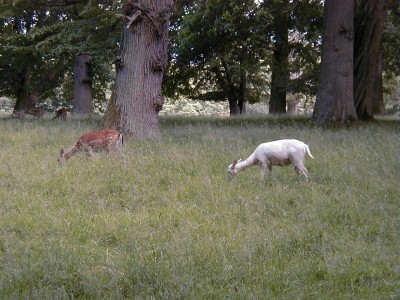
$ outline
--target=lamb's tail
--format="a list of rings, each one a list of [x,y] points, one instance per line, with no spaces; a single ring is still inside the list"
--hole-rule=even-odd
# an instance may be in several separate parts
[[[310,158],[315,159],[315,157],[313,157],[311,153],[308,145],[305,145],[305,148],[306,152]]]

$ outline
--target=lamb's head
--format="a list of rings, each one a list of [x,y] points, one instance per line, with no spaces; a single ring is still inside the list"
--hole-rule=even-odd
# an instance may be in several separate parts
[[[229,166],[227,172],[227,180],[231,179],[233,177],[239,173],[237,172],[241,171],[236,167],[237,163],[238,163],[242,160],[240,159],[235,159],[233,163],[230,165]]]

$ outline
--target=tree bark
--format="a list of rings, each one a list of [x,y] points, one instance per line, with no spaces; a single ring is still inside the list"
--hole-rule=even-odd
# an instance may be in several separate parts
[[[289,14],[286,10],[289,2],[285,0],[281,5],[281,8],[274,18],[274,24],[275,44],[273,52],[272,70],[271,79],[271,88],[269,106],[269,114],[286,114],[286,98],[287,90],[286,86],[289,79],[288,67],[289,49],[288,35],[289,21]]]
[[[158,118],[159,112],[162,108],[164,100],[161,91],[162,82],[164,71],[168,61],[167,49],[168,39],[168,23],[170,15],[169,10],[173,5],[174,0],[143,0],[127,2],[124,6],[124,14],[120,15],[125,21],[118,55],[116,61],[116,77],[114,89],[105,116],[104,127],[120,130],[127,135],[139,139],[149,139],[161,137]]]
[[[357,115],[360,120],[374,120],[374,102],[383,101],[383,91],[381,87],[377,89],[376,84],[380,85],[379,79],[382,75],[379,64],[379,57],[381,49],[381,42],[386,13],[385,11],[388,0],[361,0],[357,9],[356,22],[356,30],[354,46],[354,102]]]
[[[14,107],[14,111],[17,112],[25,112],[31,105],[29,97],[30,83],[30,69],[29,67],[25,65],[19,73],[18,76],[19,76],[19,80],[17,81],[16,92],[16,103]]]
[[[54,87],[57,82],[57,78],[62,74],[64,70],[64,66],[58,65],[54,66],[47,70],[42,74],[44,74],[40,81],[35,84],[31,78],[32,72],[30,66],[26,65],[22,67],[22,71],[18,73],[19,80],[15,81],[18,83],[16,87],[16,96],[17,100],[13,111],[20,112],[25,112],[31,109],[36,107],[40,100],[40,96],[46,91]]]
[[[357,120],[356,112],[354,107],[353,94],[353,50],[354,28],[353,22],[354,18],[354,0],[326,0],[324,6],[324,27],[319,86],[315,105],[312,120],[315,124],[323,126],[338,125],[343,125],[351,123]]]
[[[76,57],[73,70],[74,74],[74,97],[72,113],[77,114],[85,114],[90,115],[93,111],[93,99],[92,82],[90,66],[90,56],[82,54]]]
[[[244,115],[246,112],[246,106],[247,100],[246,96],[247,84],[247,72],[244,67],[240,66],[240,82],[238,94],[238,101],[239,111],[241,115]]]

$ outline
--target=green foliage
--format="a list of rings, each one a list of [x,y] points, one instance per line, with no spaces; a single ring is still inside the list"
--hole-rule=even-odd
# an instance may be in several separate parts
[[[323,6],[320,1],[299,1],[293,8],[291,15],[292,16],[289,37],[290,42],[289,44],[291,53],[289,67],[290,74],[295,74],[288,84],[288,92],[293,94],[300,93],[309,96],[315,96],[317,92],[319,76],[319,63],[322,41],[322,26]]]
[[[61,167],[56,163],[59,148],[71,146],[82,133],[98,128],[100,124],[94,121],[68,122],[41,120],[0,120],[0,266],[0,298],[79,299],[250,299],[329,299],[395,299],[400,290],[398,235],[400,229],[398,175],[399,123],[370,124],[343,130],[322,130],[308,127],[306,119],[286,121],[276,118],[255,119],[229,118],[230,123],[216,123],[212,117],[197,124],[196,119],[162,118],[163,139],[156,142],[127,141],[125,145],[126,165],[99,152],[92,161],[78,154]],[[309,181],[296,177],[290,167],[275,168],[265,182],[260,182],[257,166],[243,171],[231,182],[225,180],[226,169],[234,158],[247,157],[260,142],[293,136],[308,143],[316,159],[305,161],[310,173]]]
[[[171,39],[171,65],[168,71],[164,85],[164,89],[167,95],[173,97],[184,95],[196,98],[206,91],[222,90],[216,79],[215,69],[229,77],[221,61],[228,62],[229,70],[232,74],[232,84],[237,86],[241,85],[240,76],[240,69],[244,68],[248,73],[246,95],[250,103],[258,102],[268,97],[268,89],[271,58],[271,52],[275,38],[273,23],[274,17],[283,10],[290,16],[289,38],[290,42],[290,73],[296,75],[287,85],[288,91],[292,93],[301,93],[309,95],[315,95],[318,78],[323,6],[319,1],[306,1],[287,4],[285,1],[266,2],[261,5],[254,1],[183,1],[179,2],[172,22]],[[212,100],[226,100],[227,94],[222,99],[216,98]]]
[[[173,102],[169,101],[163,104],[163,108],[159,115],[177,115],[196,116],[219,115],[223,115],[228,113],[228,107],[221,102],[208,101],[206,102],[198,101],[180,100]]]
[[[221,73],[226,74],[220,60],[225,59],[228,63],[233,75],[233,85],[240,86],[240,68],[244,67],[249,75],[247,95],[250,102],[256,102],[268,98],[268,90],[271,59],[271,53],[275,39],[274,29],[272,25],[275,17],[283,11],[290,16],[289,31],[290,62],[288,67],[292,78],[285,84],[289,94],[301,94],[308,98],[313,98],[316,94],[318,86],[319,66],[322,30],[323,1],[284,1],[280,0],[270,1],[182,1],[177,2],[177,9],[173,17],[171,31],[171,65],[168,70],[164,86],[164,90],[167,96],[177,98],[182,95],[202,100],[210,98],[201,96],[205,91],[220,92],[222,87],[218,86],[213,69],[217,68]],[[390,1],[383,39],[384,67],[385,83],[399,72],[398,54],[399,42],[399,6],[398,1]],[[215,97],[211,100],[226,100],[226,94],[216,93],[210,93]]]
[[[65,90],[64,94],[71,100],[72,83],[72,66],[75,56],[82,53],[91,55],[93,71],[95,97],[104,99],[103,91],[109,85],[113,73],[112,62],[116,49],[119,27],[114,13],[119,4],[108,1],[85,1],[81,4],[76,4],[72,6],[51,6],[50,1],[47,6],[36,5],[30,2],[23,1],[13,5],[8,5],[8,10],[1,15],[0,24],[0,60],[1,74],[0,93],[15,98],[22,70],[27,70],[31,85],[30,92],[40,92],[42,97],[54,96],[54,88],[62,86]],[[53,71],[56,75],[55,78],[49,78]]]
[[[400,4],[396,1],[392,1],[392,4],[389,8],[382,39],[383,41],[382,45],[384,56],[384,71],[385,71],[383,75],[387,78],[391,79],[396,76],[400,76],[400,57],[399,53],[400,43]]]
[[[259,59],[264,58],[266,34],[261,23],[261,14],[256,14],[256,5],[253,0],[245,1],[233,1],[189,1],[190,3],[178,3],[176,12],[172,19],[170,51],[174,54],[171,58],[171,64],[166,75],[164,87],[167,96],[174,97],[181,95],[188,95],[195,98],[208,91],[221,90],[216,79],[215,70],[217,69],[226,76],[232,76],[232,83],[238,88],[240,84],[240,69],[245,68],[248,75],[248,83],[249,87],[247,96],[251,102],[258,102],[262,94],[266,94],[264,88],[266,82],[260,71],[263,65]],[[228,70],[222,66],[222,61],[228,62],[230,75],[227,74]],[[226,100],[226,94],[221,98],[217,98],[212,100]]]

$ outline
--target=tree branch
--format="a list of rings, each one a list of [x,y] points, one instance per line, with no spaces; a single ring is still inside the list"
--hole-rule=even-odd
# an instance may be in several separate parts
[[[129,21],[126,26],[126,28],[128,28],[136,21],[140,21],[142,16],[142,12],[141,10],[137,10],[132,16],[129,16],[121,14],[116,14],[116,16],[121,18],[129,20]]]

